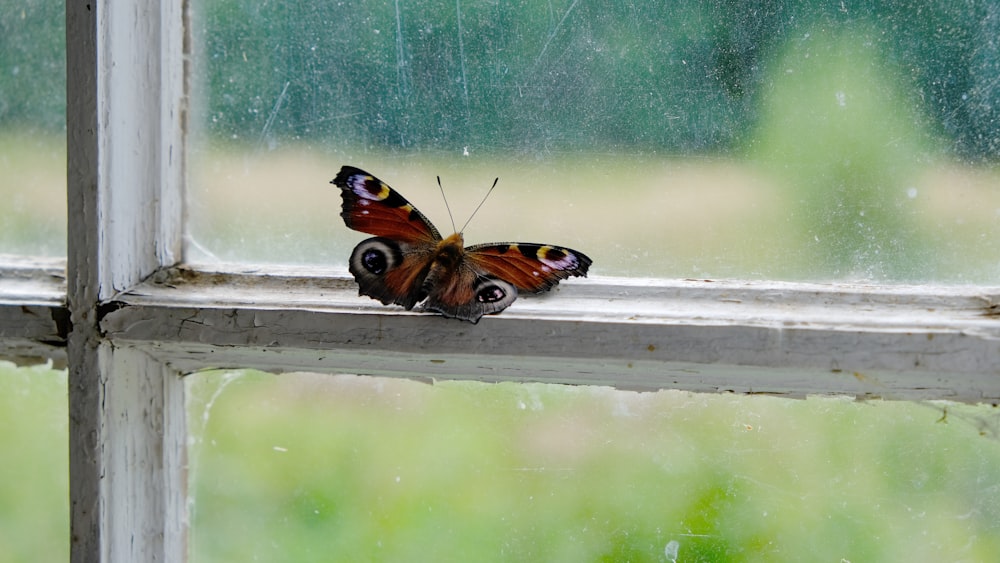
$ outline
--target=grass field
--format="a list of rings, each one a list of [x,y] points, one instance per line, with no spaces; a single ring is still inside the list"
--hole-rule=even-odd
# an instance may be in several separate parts
[[[66,256],[66,158],[65,137],[61,135],[43,134],[18,129],[12,130],[0,130],[0,185],[0,254],[28,254],[50,256]]]
[[[941,162],[915,168],[893,185],[875,185],[864,203],[854,206],[815,194],[831,182],[850,181],[852,177],[816,178],[816,185],[795,183],[813,181],[782,176],[773,162],[719,157],[675,158],[669,156],[598,154],[556,155],[536,160],[507,157],[455,157],[435,153],[402,155],[298,146],[272,151],[216,147],[193,154],[190,229],[194,259],[343,265],[353,246],[365,236],[345,229],[340,217],[340,193],[329,183],[343,164],[358,165],[389,183],[419,208],[444,233],[452,230],[435,178],[440,175],[457,224],[461,226],[498,175],[500,184],[465,231],[467,243],[509,240],[554,243],[581,250],[594,259],[593,273],[604,275],[754,279],[831,280],[868,280],[894,282],[994,283],[1000,275],[1000,171]]]

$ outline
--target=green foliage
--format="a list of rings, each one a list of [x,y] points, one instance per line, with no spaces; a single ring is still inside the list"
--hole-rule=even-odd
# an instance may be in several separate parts
[[[763,70],[774,53],[796,43],[811,29],[875,25],[871,46],[914,77],[914,88],[928,101],[924,108],[953,141],[953,149],[966,154],[995,155],[998,142],[992,111],[1000,52],[977,47],[991,32],[985,6],[934,5],[916,9],[908,5],[855,2],[674,2],[667,7],[658,2],[518,2],[452,4],[424,1],[401,3],[367,2],[318,5],[251,2],[247,0],[206,0],[200,62],[209,80],[205,119],[213,133],[260,143],[275,138],[325,139],[364,147],[497,150],[534,153],[570,149],[636,149],[701,152],[732,148],[754,128],[756,100],[770,89]]]
[[[578,6],[575,1],[559,5],[524,2],[448,6],[438,3],[345,3],[314,12],[293,13],[287,5],[228,0],[208,4],[203,64],[210,77],[208,115],[212,130],[255,140],[258,136],[325,137],[355,143],[394,147],[450,147],[466,145],[519,150],[540,150],[552,144],[568,146],[711,144],[722,121],[714,118],[712,80],[699,62],[710,63],[711,43],[699,39],[689,20],[701,16],[698,2],[675,10],[671,18],[663,18],[659,6]],[[697,95],[701,102],[693,117],[685,115],[680,100],[667,100],[670,82],[703,84]],[[665,113],[683,115],[681,127],[666,127]],[[691,133],[692,124],[708,128]]]
[[[664,561],[666,544],[678,541],[680,561],[741,561],[986,559],[1000,547],[1000,495],[990,484],[1000,479],[1000,449],[995,435],[984,437],[961,416],[995,430],[997,415],[988,407],[951,406],[951,423],[936,423],[942,411],[911,403],[858,403],[836,399],[791,400],[668,392],[637,394],[599,388],[520,384],[438,383],[432,386],[401,380],[300,375],[273,376],[243,371],[193,375],[191,386],[192,541],[194,561],[517,560],[572,561]]]
[[[46,0],[30,0],[24,1],[0,0],[0,125],[7,126],[14,124],[50,132],[65,131],[65,32],[63,3]]]
[[[442,3],[429,1],[312,3],[204,0],[193,4],[195,81],[205,96],[197,100],[198,121],[217,137],[264,145],[294,138],[392,150],[413,148],[459,150],[467,146],[486,151],[540,152],[578,149],[707,152],[734,148],[755,128],[757,100],[770,89],[764,70],[773,56],[799,41],[811,30],[873,26],[870,41],[900,73],[909,76],[936,130],[951,140],[948,148],[964,156],[995,157],[1000,149],[997,127],[1000,87],[999,19],[992,2],[938,3],[802,2],[699,1],[661,2],[545,2]],[[64,22],[61,2],[0,0],[0,126],[23,125],[54,131],[62,130],[65,98]]]

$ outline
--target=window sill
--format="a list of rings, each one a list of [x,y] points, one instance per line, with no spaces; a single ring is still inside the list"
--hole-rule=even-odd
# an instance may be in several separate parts
[[[164,270],[102,306],[101,332],[113,342],[132,344],[184,373],[202,369],[251,367],[274,371],[309,370],[429,378],[468,378],[486,381],[529,381],[601,385],[640,390],[675,388],[695,391],[761,393],[798,397],[817,393],[893,399],[946,399],[974,402],[1000,401],[1000,289],[996,288],[601,278],[565,282],[548,296],[521,298],[501,315],[486,317],[477,325],[387,306],[357,295],[356,285],[342,270],[218,268],[212,271],[186,267]]]
[[[66,304],[66,292],[65,259],[53,259],[5,256],[0,256],[0,357],[21,364],[43,363],[52,360],[57,367],[64,367],[66,360],[65,346],[69,327],[69,319]]]

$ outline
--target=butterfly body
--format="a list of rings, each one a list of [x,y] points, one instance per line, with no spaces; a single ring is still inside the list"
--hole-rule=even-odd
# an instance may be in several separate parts
[[[571,276],[585,276],[592,261],[580,252],[555,246],[530,243],[490,243],[465,247],[462,232],[443,238],[429,220],[397,192],[375,177],[357,168],[344,166],[332,183],[340,188],[343,201],[341,215],[347,227],[376,236],[360,242],[352,252],[348,267],[359,285],[359,294],[369,296],[385,304],[398,304],[409,310],[423,301],[425,309],[475,323],[484,315],[498,313],[510,305],[521,291],[540,293],[547,291],[561,280]]]

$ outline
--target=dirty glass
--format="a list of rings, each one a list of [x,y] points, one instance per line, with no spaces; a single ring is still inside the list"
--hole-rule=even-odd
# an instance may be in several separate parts
[[[498,176],[500,184],[465,231],[466,241],[521,240],[569,245],[595,258],[592,273],[633,276],[969,283],[994,283],[1000,270],[1000,115],[1000,9],[988,2],[920,6],[858,2],[439,2],[265,3],[243,0],[196,0],[192,5],[193,84],[187,252],[190,261],[296,263],[341,268],[362,236],[342,225],[338,190],[328,184],[343,164],[363,168],[395,187],[446,233],[452,225],[436,184],[439,175],[459,227]],[[425,383],[353,376],[269,375],[235,370],[187,377],[192,560],[630,560],[634,561],[983,560],[1000,550],[998,479],[1000,418],[992,406],[815,398],[800,400],[665,391],[642,394],[599,388],[533,384]]]
[[[47,256],[66,256],[65,58],[64,2],[48,0],[32,0],[22,1],[0,0],[0,171],[0,254],[25,254]]]
[[[557,243],[580,249],[594,258],[593,272],[607,275],[911,282],[992,283],[1000,272],[1000,10],[994,2],[933,3],[807,2],[438,2],[264,3],[247,0],[197,0],[193,9],[195,151],[192,156],[189,256],[196,260],[291,262],[343,266],[359,236],[342,226],[337,190],[328,183],[345,163],[363,168],[397,188],[445,232],[452,228],[434,178],[439,175],[460,226],[496,176],[500,185],[465,231],[467,241],[520,240]]]
[[[189,376],[190,543],[193,561],[683,561],[987,561],[1000,551],[1000,414],[992,407],[943,403],[859,402],[841,398],[784,399],[667,391],[644,393],[540,384],[427,383],[367,377],[297,374],[276,376],[239,370]]]

